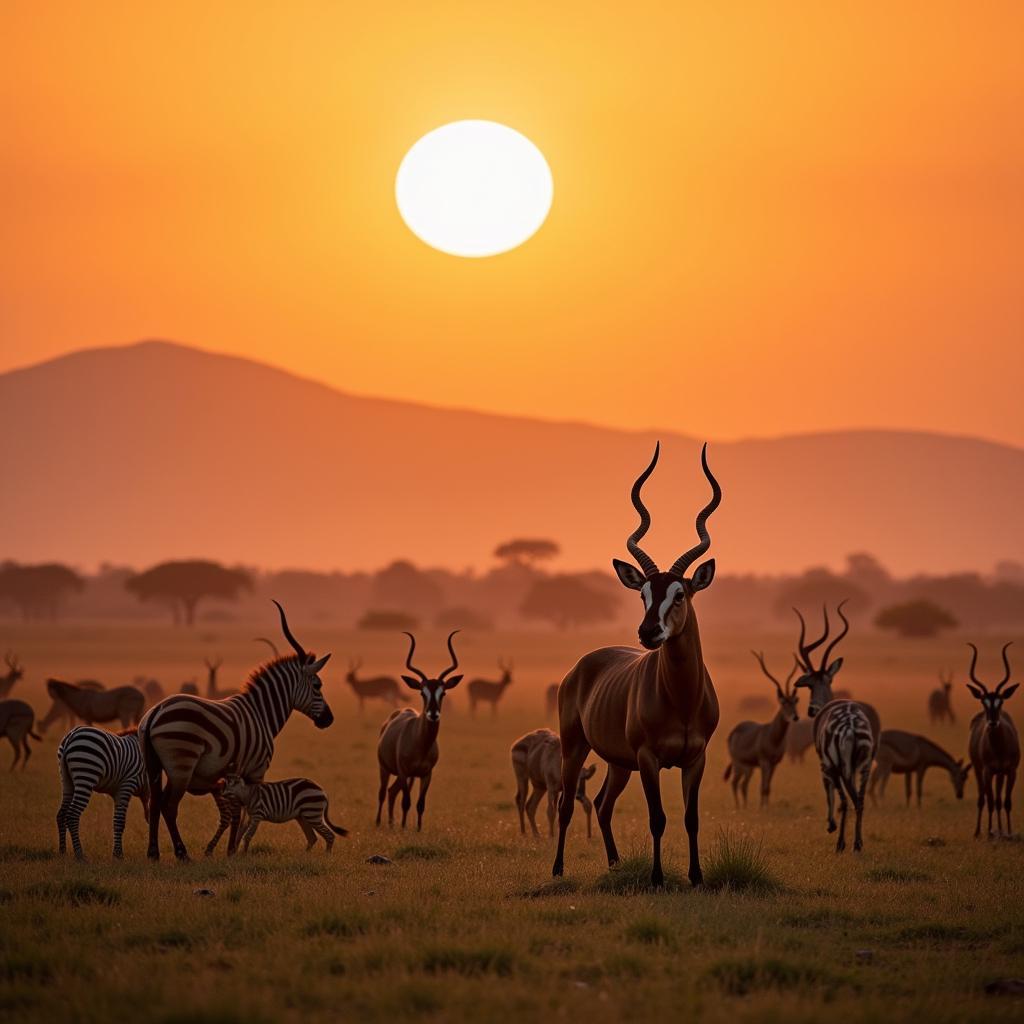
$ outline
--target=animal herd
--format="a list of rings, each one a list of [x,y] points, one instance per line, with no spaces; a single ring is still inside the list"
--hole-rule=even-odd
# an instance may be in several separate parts
[[[661,771],[680,769],[691,884],[701,885],[699,796],[709,745],[720,721],[719,701],[705,662],[697,615],[698,597],[715,579],[715,558],[700,561],[712,544],[707,522],[722,501],[722,490],[708,464],[706,444],[700,462],[712,495],[695,519],[697,541],[663,571],[640,545],[652,522],[641,492],[659,461],[660,445],[630,493],[640,523],[625,543],[633,561],[612,560],[619,582],[639,595],[643,606],[638,635],[641,647],[611,646],[586,653],[544,697],[547,712],[558,716],[558,733],[540,728],[518,738],[510,749],[520,830],[537,835],[536,811],[546,795],[549,833],[558,825],[553,875],[564,872],[567,833],[577,802],[586,810],[588,837],[593,806],[610,868],[620,861],[611,824],[616,801],[635,771],[640,774],[653,844],[652,885],[663,886],[662,841],[667,821],[661,794]],[[153,679],[108,690],[92,681],[46,683],[53,705],[39,724],[40,731],[62,717],[71,727],[57,750],[63,796],[57,816],[60,852],[70,832],[74,853],[83,856],[78,821],[93,792],[110,793],[114,800],[114,855],[121,856],[126,807],[137,796],[147,810],[150,859],[159,858],[162,820],[177,858],[189,858],[176,820],[185,795],[211,796],[219,810],[218,825],[205,850],[212,855],[226,831],[228,854],[247,848],[261,822],[297,821],[310,847],[321,837],[328,847],[346,830],[330,822],[325,791],[309,778],[266,781],[277,737],[295,710],[324,730],[334,721],[320,675],[331,655],[318,657],[298,643],[278,602],[281,629],[293,652],[282,657],[273,641],[260,637],[274,655],[238,690],[219,687],[220,660],[207,660],[206,696],[191,682],[168,696]],[[908,804],[915,784],[920,805],[924,773],[932,766],[947,770],[958,798],[972,772],[978,785],[976,837],[987,807],[989,835],[1011,834],[1012,795],[1021,754],[1017,728],[1003,707],[1016,691],[1005,644],[1002,651],[1003,678],[991,688],[977,677],[978,650],[972,643],[968,690],[982,705],[968,726],[969,767],[925,737],[882,727],[877,709],[833,687],[844,658],[832,656],[851,627],[841,601],[835,612],[843,627],[834,634],[827,607],[822,635],[810,641],[801,611],[792,667],[783,682],[771,671],[762,652],[752,652],[774,692],[774,702],[746,706],[775,713],[766,721],[742,721],[727,736],[729,763],[725,773],[737,805],[746,804],[750,779],[759,771],[761,806],[769,807],[773,776],[786,755],[797,761],[813,745],[821,770],[829,832],[838,832],[836,851],[845,850],[848,811],[854,811],[853,850],[862,849],[865,796],[883,797],[890,775],[903,774]],[[394,824],[399,796],[402,828],[407,825],[416,785],[416,829],[422,829],[428,792],[439,758],[439,737],[444,699],[462,683],[454,631],[447,638],[448,667],[433,676],[415,664],[416,640],[411,633],[401,684],[421,697],[421,710],[399,706],[404,690],[392,676],[359,678],[360,662],[351,661],[346,679],[362,710],[371,698],[394,705],[378,737],[379,790],[376,823]],[[7,696],[24,671],[16,656],[7,655],[7,675],[0,678],[0,727],[24,769],[35,733],[32,706]],[[499,662],[500,679],[472,679],[465,684],[471,714],[489,703],[493,715],[513,678],[513,663]],[[930,720],[954,724],[951,676],[927,700]],[[585,789],[597,766],[584,767],[591,752],[606,763],[607,773],[592,805]],[[807,691],[807,720],[799,716],[800,691]],[[104,723],[120,724],[118,734],[95,727]]]

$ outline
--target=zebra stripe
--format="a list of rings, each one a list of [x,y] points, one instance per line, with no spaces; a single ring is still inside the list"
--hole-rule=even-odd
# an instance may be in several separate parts
[[[230,775],[225,782],[224,795],[238,802],[248,811],[250,821],[241,846],[245,853],[261,822],[283,823],[294,820],[298,822],[307,840],[307,851],[314,846],[318,834],[324,838],[329,853],[333,847],[334,834],[346,836],[348,831],[332,824],[328,816],[328,798],[320,786],[306,778],[294,778],[271,783],[246,784],[239,775]]]
[[[57,815],[59,854],[66,854],[66,835],[69,830],[75,855],[80,860],[84,859],[79,830],[81,816],[89,802],[93,792],[110,794],[114,798],[113,833],[113,856],[120,859],[123,855],[122,839],[128,805],[132,796],[138,796],[145,810],[148,788],[137,730],[132,729],[116,734],[89,726],[73,728],[62,740],[58,748],[57,757],[62,787],[62,799]]]

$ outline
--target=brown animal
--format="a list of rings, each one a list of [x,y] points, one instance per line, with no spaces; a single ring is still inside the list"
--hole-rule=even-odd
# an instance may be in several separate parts
[[[199,689],[197,683],[193,680],[188,680],[181,684],[179,692],[184,695],[195,696],[199,696]]]
[[[10,770],[13,771],[21,759],[22,771],[26,767],[31,754],[31,749],[28,742],[29,737],[39,742],[43,738],[33,731],[35,713],[29,704],[19,700],[0,700],[0,736],[6,737],[13,747],[15,755]]]
[[[708,467],[705,444],[701,457],[703,471],[712,488],[712,498],[695,519],[699,543],[687,550],[665,573],[637,544],[650,527],[650,516],[641,499],[641,489],[658,462],[660,443],[648,467],[635,482],[630,495],[641,522],[626,544],[638,566],[616,559],[612,563],[621,583],[640,593],[645,611],[637,633],[646,652],[628,647],[606,647],[586,654],[564,678],[558,693],[560,735],[562,746],[562,798],[559,804],[559,840],[552,871],[555,876],[563,875],[565,838],[576,801],[563,797],[576,792],[579,774],[591,750],[608,763],[608,772],[595,804],[610,867],[620,860],[610,825],[615,803],[633,772],[639,771],[647,803],[653,844],[652,886],[664,885],[660,845],[667,821],[661,800],[660,771],[669,768],[680,768],[685,806],[684,820],[689,842],[689,879],[695,887],[703,882],[698,846],[699,818],[698,797],[705,766],[707,744],[719,724],[719,702],[704,662],[693,598],[712,583],[716,567],[713,558],[703,563],[687,578],[689,568],[712,544],[705,524],[721,501],[721,489]]]
[[[207,669],[208,674],[207,685],[207,699],[214,700],[221,700],[239,693],[239,688],[218,689],[217,676],[219,669],[223,663],[223,659],[219,657],[214,661],[204,658],[204,663]]]
[[[806,752],[814,746],[814,721],[809,718],[805,718],[791,724],[786,737],[786,752],[791,762],[803,763]]]
[[[132,686],[122,686],[107,690],[92,690],[55,679],[49,679],[46,684],[48,693],[55,701],[59,700],[79,718],[89,725],[119,720],[123,729],[133,725],[137,726],[145,709],[146,699],[144,693]]]
[[[166,696],[163,688],[157,679],[150,678],[148,679],[142,676],[138,676],[133,680],[132,685],[141,690],[144,694],[146,698],[147,708],[153,706]]]
[[[6,698],[15,684],[23,677],[24,671],[23,667],[19,662],[17,656],[13,652],[9,651],[5,654],[4,659],[8,670],[5,675],[0,676],[0,699]]]
[[[557,705],[559,684],[555,683],[549,686],[545,692],[545,711],[547,717],[557,716],[558,704]]]
[[[402,827],[405,828],[410,805],[413,780],[420,779],[420,785],[417,803],[417,831],[421,830],[426,797],[439,756],[437,740],[443,700],[447,692],[459,684],[463,675],[451,675],[458,667],[458,660],[451,642],[457,630],[449,635],[447,643],[452,662],[437,678],[431,678],[412,664],[416,643],[414,636],[409,632],[410,647],[405,666],[417,676],[402,675],[402,679],[409,688],[419,692],[423,701],[422,714],[410,708],[393,711],[381,728],[377,751],[380,774],[379,801],[376,822],[380,826],[385,795],[388,797],[388,823],[393,826],[395,801],[400,791],[402,795]],[[389,788],[388,783],[392,774],[396,780]]]
[[[512,673],[513,665],[511,661],[506,665],[500,658],[497,665],[502,672],[501,680],[489,680],[481,678],[474,679],[468,682],[467,687],[471,714],[475,716],[478,704],[489,703],[492,709],[492,715],[496,714],[497,706],[507,688],[512,682]]]
[[[763,652],[752,652],[758,661],[763,672],[775,686],[778,708],[772,720],[765,724],[748,721],[740,722],[729,735],[727,743],[731,761],[723,777],[727,781],[732,773],[732,789],[735,805],[739,807],[739,793],[742,792],[743,806],[747,806],[747,789],[755,767],[761,771],[761,807],[769,804],[772,777],[784,754],[786,738],[790,725],[798,720],[797,706],[799,697],[789,686],[799,665],[794,663],[783,687],[769,671],[765,663]]]
[[[77,715],[74,710],[61,699],[50,692],[52,703],[46,715],[39,721],[38,726],[40,733],[45,733],[53,723],[62,718],[65,720],[66,729],[69,730],[82,721]],[[80,680],[73,684],[80,689],[95,692],[99,692],[106,689],[103,684],[95,680]]]
[[[906,803],[908,807],[911,800],[912,780],[916,777],[917,806],[921,806],[924,775],[929,767],[939,767],[947,769],[957,799],[963,799],[964,785],[970,773],[963,760],[956,760],[949,753],[927,738],[900,730],[883,730],[880,736],[875,768],[870,780],[868,792],[874,802],[877,786],[879,798],[883,799],[890,774],[902,774],[905,779]]]
[[[951,724],[956,722],[956,718],[951,705],[951,695],[953,680],[952,672],[947,677],[940,673],[940,688],[932,691],[928,698],[928,712],[930,720],[934,725],[947,719]]]
[[[1005,673],[1000,683],[991,691],[975,675],[978,652],[974,644],[970,644],[973,654],[969,673],[973,684],[966,684],[971,694],[981,702],[983,710],[972,719],[970,726],[969,753],[978,786],[978,809],[975,838],[980,836],[982,809],[987,804],[988,810],[988,836],[992,837],[993,809],[996,813],[997,834],[1002,834],[1002,810],[1006,812],[1006,836],[1012,836],[1011,811],[1011,798],[1020,761],[1020,740],[1014,723],[1002,706],[1017,689],[1019,684],[1006,686],[1012,673],[1006,652],[1011,644],[1007,642],[1001,650]],[[1002,793],[1005,783],[1005,799]]]
[[[535,817],[538,804],[546,792],[548,800],[547,813],[549,825],[549,835],[553,836],[557,804],[561,789],[561,745],[557,734],[545,727],[521,736],[511,747],[511,759],[517,787],[515,798],[522,834],[526,834],[525,821],[528,815],[534,837],[539,835]],[[583,806],[587,821],[587,838],[591,838],[592,804],[586,794],[586,782],[596,773],[596,764],[581,771],[575,799]],[[528,798],[527,794],[532,784],[533,789]]]
[[[362,664],[361,660],[352,660],[346,677],[346,681],[352,689],[358,701],[360,714],[364,711],[365,700],[378,699],[388,702],[393,706],[397,706],[401,701],[401,693],[397,680],[389,676],[377,676],[365,679],[359,679],[356,674]]]

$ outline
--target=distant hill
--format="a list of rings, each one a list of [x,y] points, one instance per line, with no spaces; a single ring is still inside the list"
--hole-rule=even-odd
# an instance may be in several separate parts
[[[632,480],[648,461],[656,436],[663,441],[662,461],[646,492],[654,519],[648,549],[668,563],[694,541],[693,517],[708,494],[699,467],[699,441],[667,432],[634,432],[428,407],[411,403],[352,396],[259,363],[163,342],[146,342],[126,347],[86,350],[0,376],[0,557],[90,564],[102,560],[139,565],[169,557],[200,555],[264,566],[372,568],[401,555],[423,564],[484,565],[497,542],[517,535],[553,537],[563,544],[566,567],[606,567],[637,522],[627,497]],[[726,572],[795,570],[814,564],[840,564],[848,551],[870,551],[896,572],[990,567],[998,557],[1023,558],[1024,450],[967,438],[874,430],[710,444],[710,459],[726,496],[711,525],[719,568]]]

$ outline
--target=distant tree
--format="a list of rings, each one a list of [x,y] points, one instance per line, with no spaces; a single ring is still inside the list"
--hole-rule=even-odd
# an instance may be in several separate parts
[[[823,604],[832,607],[847,599],[847,614],[855,615],[864,611],[871,603],[867,593],[849,578],[836,575],[826,568],[814,568],[806,571],[803,575],[786,581],[779,592],[774,604],[776,616],[792,618],[792,607],[800,609],[806,616],[814,609],[820,609]]]
[[[493,623],[487,616],[472,608],[461,606],[454,606],[443,610],[435,617],[434,624],[437,628],[445,630],[459,629],[488,630],[493,629]]]
[[[520,608],[521,615],[526,619],[548,621],[561,630],[615,620],[619,601],[609,593],[599,591],[577,576],[569,575],[557,575],[539,579],[531,586]]]
[[[125,587],[142,601],[155,601],[166,604],[171,608],[176,624],[182,617],[186,625],[194,624],[196,608],[201,599],[210,598],[235,601],[242,591],[252,590],[253,582],[249,573],[240,569],[229,569],[215,562],[196,560],[166,562],[131,577],[125,583]]]
[[[880,629],[893,630],[905,637],[930,637],[936,635],[939,630],[953,628],[958,625],[956,619],[945,609],[926,599],[917,599],[882,609],[875,619],[875,625]]]
[[[1024,584],[1024,564],[1012,559],[1002,559],[995,564],[994,573],[997,581],[1019,584]]]
[[[541,538],[516,538],[503,543],[497,546],[493,553],[496,558],[503,562],[533,565],[537,563],[555,558],[561,551],[560,546],[552,540]]]
[[[890,574],[874,555],[863,552],[856,552],[848,555],[845,577],[876,598],[880,596],[891,586],[892,578]]]
[[[45,619],[56,620],[61,602],[70,594],[83,590],[86,582],[75,571],[61,564],[19,565],[15,563],[6,563],[0,570],[0,599],[5,599],[16,606],[25,620]]]
[[[367,610],[357,622],[357,628],[367,630],[381,630],[388,631],[413,630],[418,626],[419,620],[414,616],[405,612],[393,610]]]
[[[418,617],[434,614],[441,606],[443,597],[442,588],[426,573],[407,560],[397,560],[378,572],[374,578],[371,599],[377,607],[399,609]]]

